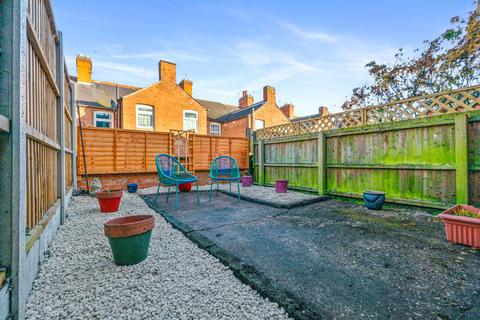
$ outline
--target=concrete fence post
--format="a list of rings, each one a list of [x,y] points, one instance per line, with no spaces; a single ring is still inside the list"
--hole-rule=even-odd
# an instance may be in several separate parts
[[[64,225],[65,219],[65,190],[66,186],[65,179],[65,117],[64,94],[65,96],[64,87],[64,81],[65,77],[64,72],[65,68],[64,64],[63,49],[63,42],[62,33],[58,31],[58,42],[56,45],[56,82],[60,93],[57,99],[57,133],[60,150],[57,163],[58,163],[57,170],[57,195],[60,199],[61,203],[60,210],[60,223]]]
[[[258,145],[258,167],[259,169],[258,176],[260,186],[265,184],[265,177],[264,158],[264,153],[265,149],[264,142],[263,140],[259,140]]]
[[[468,122],[466,113],[459,113],[455,115],[455,152],[456,174],[456,204],[468,204],[469,201],[468,180]]]
[[[326,145],[325,140],[325,136],[324,132],[319,132],[317,137],[318,141],[318,160],[317,164],[318,168],[318,191],[319,195],[325,195],[326,193],[326,176],[325,157]]]

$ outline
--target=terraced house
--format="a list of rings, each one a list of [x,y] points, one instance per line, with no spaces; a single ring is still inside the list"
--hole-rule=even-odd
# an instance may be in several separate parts
[[[263,87],[263,100],[254,104],[254,98],[244,90],[237,106],[203,99],[196,99],[192,96],[193,90],[193,82],[185,78],[177,84],[176,75],[176,64],[161,60],[158,65],[159,80],[144,88],[96,80],[92,80],[92,60],[86,56],[78,55],[77,60],[77,77],[70,78],[76,85],[76,99],[80,109],[80,120],[83,126],[92,127],[118,128],[167,132],[173,130],[193,131],[200,134],[207,134],[234,137],[245,137],[253,130],[288,123],[294,117],[292,104],[279,108],[276,103],[275,88],[268,86]]]

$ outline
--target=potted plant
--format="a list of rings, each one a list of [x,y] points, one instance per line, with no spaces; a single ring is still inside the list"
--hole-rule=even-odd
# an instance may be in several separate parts
[[[190,182],[186,183],[184,183],[179,185],[179,191],[182,192],[190,192],[192,185],[192,183]]]
[[[363,194],[364,204],[368,209],[375,210],[380,210],[382,207],[385,201],[385,192],[377,191],[365,191]]]
[[[129,193],[133,193],[137,192],[138,186],[138,184],[136,183],[130,183],[128,184],[127,185],[127,189]]]
[[[441,213],[438,217],[442,219],[444,223],[446,232],[447,241],[474,247],[480,248],[480,209],[467,205],[457,205]]]
[[[123,192],[121,189],[115,189],[111,190],[105,190],[97,191],[95,194],[99,204],[101,212],[106,213],[110,213],[118,211],[118,210]]]
[[[144,260],[147,256],[152,231],[155,221],[153,215],[134,215],[117,218],[107,221],[104,225],[104,233],[108,238],[114,261],[116,265],[134,265]]]

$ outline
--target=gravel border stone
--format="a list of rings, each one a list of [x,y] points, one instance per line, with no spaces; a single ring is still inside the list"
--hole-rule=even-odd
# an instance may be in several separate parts
[[[147,206],[145,202],[137,195],[124,192],[119,213],[111,215],[103,215],[99,211],[96,199],[88,196],[74,197],[68,209],[69,218],[66,224],[60,228],[47,253],[47,258],[41,267],[27,304],[27,319],[209,319],[288,319],[286,312],[275,303],[261,297],[255,290],[239,281],[228,268],[188,239]],[[128,214],[155,214],[156,226],[153,231],[148,259],[136,265],[120,267],[114,265],[107,239],[103,234],[103,223],[109,219]],[[198,243],[204,241],[198,237]]]

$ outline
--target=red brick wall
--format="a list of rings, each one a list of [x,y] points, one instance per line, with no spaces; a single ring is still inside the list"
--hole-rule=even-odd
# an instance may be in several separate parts
[[[82,126],[85,127],[93,127],[95,126],[94,121],[94,115],[95,111],[109,112],[113,114],[113,119],[112,128],[115,128],[117,123],[117,112],[103,108],[85,107],[80,106],[80,121],[82,121]],[[78,120],[78,114],[77,116],[77,122]]]

